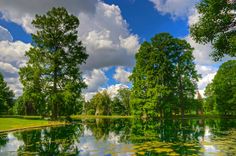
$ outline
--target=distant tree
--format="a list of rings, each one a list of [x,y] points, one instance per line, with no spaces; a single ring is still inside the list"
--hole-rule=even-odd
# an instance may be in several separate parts
[[[111,106],[112,108],[112,115],[124,115],[125,114],[124,110],[125,111],[124,105],[122,103],[120,99],[119,99],[117,96],[113,98]]]
[[[235,11],[236,7],[236,2],[232,0],[203,0],[198,4],[197,5],[197,10],[200,14],[199,21],[195,24],[192,25],[190,30],[192,38],[199,43],[203,43],[204,44],[210,42],[213,46],[214,50],[211,54],[216,61],[220,59],[226,55],[232,56],[236,56],[236,15]]]
[[[216,106],[217,108],[216,103],[216,98],[214,92],[213,84],[211,83],[209,84],[208,84],[205,90],[205,93],[204,94],[206,98],[205,99],[204,104],[204,108],[205,112],[210,112],[212,113],[216,111]]]
[[[90,99],[89,101],[85,101],[83,107],[83,113],[87,115],[95,115],[96,108],[95,107],[93,104],[93,102],[92,104]]]
[[[186,106],[184,105],[188,104],[189,99],[193,99],[196,88],[196,83],[199,76],[195,69],[194,58],[192,54],[193,48],[184,40],[173,38],[170,34],[166,33],[162,33],[153,37],[150,42],[144,42],[141,46],[138,52],[135,57],[136,59],[136,64],[130,77],[130,79],[133,83],[131,94],[131,104],[133,109],[133,113],[137,115],[146,116],[157,116],[158,111],[161,115],[166,114],[171,114],[173,110],[180,109],[183,116]]]
[[[3,112],[7,113],[9,110],[10,109],[13,107],[14,101],[14,94],[12,90],[8,87],[6,82],[5,82],[2,74],[0,72],[0,113]]]
[[[99,92],[95,95],[93,97],[90,101],[90,103],[93,107],[94,109],[95,107],[95,115],[111,115],[111,99],[107,92],[108,91],[101,91],[103,92]]]
[[[24,87],[23,92],[25,105],[29,105],[35,108],[38,114],[51,114],[54,119],[61,115],[67,116],[78,112],[81,106],[81,92],[86,86],[81,75],[80,66],[86,60],[88,56],[85,51],[85,49],[82,45],[82,42],[78,41],[78,34],[77,29],[79,25],[79,21],[77,17],[68,13],[65,8],[53,8],[44,15],[36,15],[36,17],[32,23],[35,27],[37,31],[34,35],[32,33],[33,47],[25,53],[29,60],[26,66],[21,68],[19,73],[20,75],[20,79]]]
[[[213,80],[212,85],[211,91],[209,97],[210,97],[214,100],[216,100],[212,102],[216,102],[217,109],[221,114],[228,115],[236,114],[236,62],[235,60],[231,60],[231,61],[226,62],[221,65],[216,75]]]
[[[118,94],[116,96],[113,100],[113,103],[117,103],[117,106],[116,104],[118,111],[119,109],[119,113],[117,114],[122,115],[131,115],[131,111],[130,98],[130,89],[126,88],[122,89],[120,89],[118,90]]]

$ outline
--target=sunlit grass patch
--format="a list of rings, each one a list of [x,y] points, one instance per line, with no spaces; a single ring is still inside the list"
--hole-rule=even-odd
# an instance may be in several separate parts
[[[64,122],[54,121],[38,120],[28,119],[12,118],[0,118],[0,132],[9,131],[19,130],[24,129],[40,127],[51,126],[61,125],[65,124]]]

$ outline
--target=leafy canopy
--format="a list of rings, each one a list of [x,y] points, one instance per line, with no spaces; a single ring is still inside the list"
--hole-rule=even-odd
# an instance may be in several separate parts
[[[23,99],[26,107],[31,107],[35,109],[35,113],[43,115],[50,114],[55,118],[61,115],[69,115],[77,112],[82,105],[81,90],[86,87],[86,86],[81,75],[80,65],[85,62],[88,56],[83,46],[81,41],[78,41],[78,33],[79,19],[75,16],[68,13],[65,8],[53,8],[44,15],[36,15],[36,16],[32,23],[37,31],[34,35],[32,33],[33,47],[25,53],[29,60],[26,66],[20,69],[20,79],[24,87]]]
[[[187,106],[189,99],[193,99],[197,81],[199,76],[195,69],[194,58],[192,54],[193,49],[185,40],[181,40],[173,37],[167,33],[161,33],[153,37],[150,42],[144,42],[141,46],[138,52],[135,57],[136,59],[136,64],[130,77],[130,79],[133,83],[131,95],[131,104],[133,109],[133,113],[137,115],[146,116],[157,116],[159,111],[160,115],[164,114],[171,114],[171,112],[175,110],[177,111],[181,108],[183,114]]]
[[[224,114],[231,114],[231,115],[236,113],[236,78],[235,80],[236,74],[236,62],[235,60],[231,60],[231,61],[226,62],[221,65],[215,77],[214,78],[212,83],[208,85],[206,92],[207,98],[209,100],[211,100],[209,104],[215,106],[219,112],[219,113]]]
[[[236,15],[235,11],[236,7],[236,3],[234,1],[226,0],[203,0],[198,4],[197,5],[197,10],[200,14],[199,21],[195,24],[192,25],[190,30],[192,38],[199,43],[204,43],[204,44],[209,42],[212,43],[214,50],[211,55],[215,61],[217,61],[226,55],[232,56],[232,57],[236,56],[236,19],[235,21]]]

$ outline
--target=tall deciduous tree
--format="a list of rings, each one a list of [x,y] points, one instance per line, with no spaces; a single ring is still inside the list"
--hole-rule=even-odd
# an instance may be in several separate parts
[[[12,108],[14,100],[13,97],[14,99],[14,94],[12,90],[10,90],[10,89],[7,85],[7,84],[4,80],[3,76],[0,72],[0,113],[2,112],[6,112],[11,108]]]
[[[196,87],[196,83],[199,77],[195,69],[194,59],[192,55],[193,50],[189,44],[184,40],[173,38],[170,34],[166,33],[162,33],[153,37],[150,42],[144,42],[141,46],[136,56],[136,64],[134,68],[133,72],[130,78],[133,83],[133,86],[131,96],[131,101],[133,109],[135,114],[143,116],[157,116],[158,111],[161,115],[164,114],[171,114],[174,110],[178,112],[179,108],[184,116],[185,105],[189,104],[189,99],[193,99]]]
[[[211,91],[208,98],[210,97],[216,101],[213,102],[216,102],[216,106],[218,110],[221,114],[235,114],[236,112],[236,67],[236,62],[235,60],[231,60],[221,65],[216,75],[213,80],[212,84],[211,85]]]
[[[236,2],[233,0],[203,0],[198,4],[196,5],[197,9],[200,14],[199,21],[195,24],[191,26],[191,35],[194,39],[195,40],[200,43],[207,43],[209,42],[213,44],[214,50],[212,54],[213,57],[216,61],[223,57],[226,54],[230,56],[236,56],[236,12],[235,14],[236,6]]]
[[[39,110],[40,114],[50,113],[55,119],[61,115],[69,115],[78,112],[78,105],[81,106],[81,90],[86,87],[81,75],[80,66],[86,60],[88,56],[85,51],[85,47],[82,46],[82,42],[78,40],[78,34],[77,29],[79,25],[79,19],[75,16],[70,14],[63,8],[53,8],[44,15],[36,15],[36,17],[32,23],[37,31],[34,35],[32,33],[33,47],[25,53],[29,60],[26,66],[20,69],[20,78],[24,88],[24,92],[23,96],[28,96],[33,97],[27,100],[25,100],[38,110]]]

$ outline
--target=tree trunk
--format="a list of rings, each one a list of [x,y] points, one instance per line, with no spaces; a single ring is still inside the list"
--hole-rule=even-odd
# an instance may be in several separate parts
[[[56,95],[57,93],[57,69],[58,71],[57,67],[58,67],[56,59],[54,59],[54,69],[53,73],[54,71],[53,76],[54,76],[53,81],[53,94]],[[57,97],[55,98],[54,96],[53,105],[53,112],[52,116],[53,114],[53,119],[55,119],[55,121],[58,117],[58,104]]]
[[[183,119],[184,115],[184,105],[183,100],[184,102],[183,97],[183,90],[182,79],[180,75],[179,80],[179,101],[181,109],[181,115]]]

